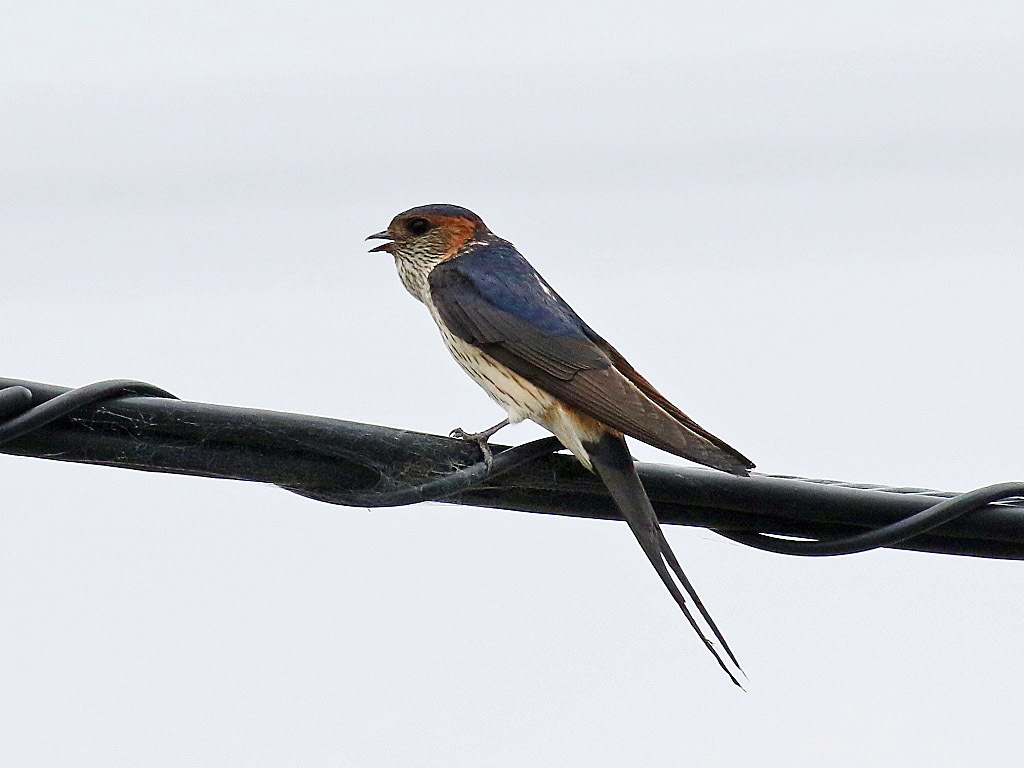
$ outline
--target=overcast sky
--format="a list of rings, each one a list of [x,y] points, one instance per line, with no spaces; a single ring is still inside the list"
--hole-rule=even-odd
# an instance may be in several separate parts
[[[444,201],[469,206],[521,250],[578,312],[670,398],[769,472],[958,490],[1021,477],[1021,295],[1024,267],[1024,10],[1019,3],[666,3],[374,4],[257,2],[176,4],[7,2],[0,27],[0,375],[72,386],[120,376],[145,379],[189,399],[316,414],[435,432],[489,426],[502,414],[448,356],[427,313],[405,293],[386,254],[366,254],[363,239],[410,205]],[[5,765],[302,766],[994,765],[1020,753],[1024,565],[896,551],[808,561],[752,551],[702,530],[669,527],[671,544],[750,675],[749,694],[737,693],[685,624],[624,524],[432,505],[373,511],[327,506],[267,487],[0,456],[0,763]],[[501,435],[518,443],[542,434],[529,424]],[[680,461],[634,442],[642,460]]]

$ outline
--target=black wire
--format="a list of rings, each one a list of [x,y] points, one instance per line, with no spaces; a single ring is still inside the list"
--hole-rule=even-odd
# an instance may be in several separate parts
[[[1024,483],[1001,483],[943,499],[934,505],[898,521],[867,532],[828,540],[799,540],[768,535],[716,529],[721,535],[748,546],[781,554],[805,556],[824,556],[854,553],[899,544],[996,501],[1024,495]],[[356,506],[391,507],[432,500],[441,500],[481,488],[487,481],[562,448],[557,438],[549,437],[502,451],[496,455],[490,465],[482,461],[419,484],[388,491],[333,491],[318,496],[318,491],[283,486],[299,494],[328,501]],[[137,396],[177,399],[173,394],[147,383],[130,380],[109,380],[63,392],[33,407],[33,392],[25,386],[15,385],[0,389],[0,443],[11,441],[86,407],[117,398]]]
[[[928,531],[993,502],[1024,495],[1024,483],[1008,482],[987,486],[946,499],[922,511],[894,523],[866,532],[836,539],[812,541],[780,538],[760,533],[748,533],[717,530],[721,535],[748,546],[780,554],[803,556],[831,556],[856,553],[896,544]]]
[[[67,391],[28,410],[32,399],[32,392],[21,385],[0,390],[0,419],[7,413],[25,411],[0,425],[0,443],[13,440],[54,421],[72,414],[79,409],[104,401],[128,396],[148,396],[178,399],[175,395],[148,383],[131,380],[107,380]],[[489,463],[482,461],[422,484],[384,492],[353,492],[345,495],[345,501],[354,506],[383,507],[400,506],[450,497],[479,485],[485,480],[494,478],[517,467],[563,448],[558,438],[547,437],[502,451]],[[307,496],[316,497],[314,493],[302,493]]]
[[[13,386],[0,389],[0,420],[24,410],[31,406],[32,398],[32,392],[28,388],[21,386]]]
[[[58,419],[68,416],[82,408],[102,401],[130,396],[150,396],[177,399],[173,394],[148,383],[130,380],[106,380],[70,390],[38,405],[5,422],[0,424],[0,443],[16,439]],[[24,387],[11,387],[0,391],[0,404],[6,401],[18,402],[25,406],[31,403],[31,392]],[[28,392],[27,402],[22,392],[17,390],[24,390]],[[6,395],[12,390],[16,390],[13,395]]]
[[[563,448],[561,442],[556,437],[547,437],[507,449],[495,454],[490,467],[483,461],[463,468],[422,484],[385,492],[355,492],[331,496],[332,501],[342,501],[350,506],[384,507],[400,506],[427,501],[441,500],[477,487],[487,480]],[[306,497],[317,498],[316,494],[290,489]]]

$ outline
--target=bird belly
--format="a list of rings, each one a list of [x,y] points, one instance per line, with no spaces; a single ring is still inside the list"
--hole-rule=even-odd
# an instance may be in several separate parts
[[[473,345],[453,335],[440,321],[438,325],[447,348],[458,363],[481,388],[506,411],[510,422],[516,423],[529,419],[548,429],[590,470],[592,464],[583,442],[596,442],[607,429],[599,422],[564,405],[558,400]]]
[[[534,419],[554,405],[554,398],[547,394],[476,347],[453,335],[441,325],[441,331],[447,348],[458,363],[480,387],[507,412],[510,422],[517,423],[529,418]]]

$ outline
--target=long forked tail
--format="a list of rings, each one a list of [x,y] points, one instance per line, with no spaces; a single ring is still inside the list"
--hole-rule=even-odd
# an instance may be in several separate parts
[[[681,568],[664,535],[650,501],[637,474],[624,439],[616,434],[607,433],[598,441],[584,444],[595,470],[605,484],[626,521],[658,574],[693,628],[731,680],[742,689],[736,672],[746,677],[735,656]],[[684,591],[714,637],[710,637],[691,610],[690,605]],[[672,579],[672,571],[678,579],[679,585]]]

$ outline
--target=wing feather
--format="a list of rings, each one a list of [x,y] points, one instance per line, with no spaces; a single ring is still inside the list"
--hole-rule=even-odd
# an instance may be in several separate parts
[[[572,407],[625,434],[694,461],[737,474],[747,474],[753,463],[697,424],[650,385],[613,347],[589,328],[509,243],[498,241],[436,265],[429,277],[431,298],[443,322],[455,335],[485,351],[488,355]]]

